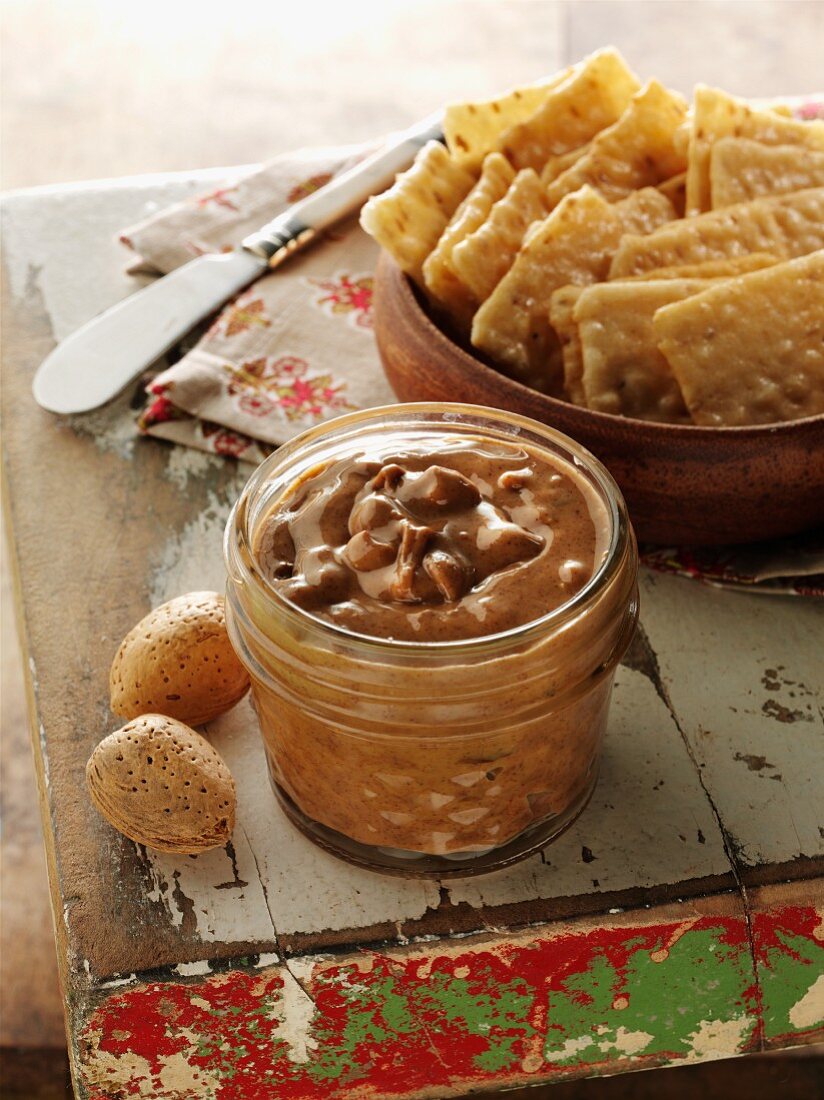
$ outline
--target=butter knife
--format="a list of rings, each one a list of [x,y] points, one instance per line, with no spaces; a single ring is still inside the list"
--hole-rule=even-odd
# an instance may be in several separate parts
[[[394,136],[387,145],[282,213],[247,238],[233,252],[203,256],[189,262],[98,315],[60,343],[41,364],[33,380],[34,398],[45,409],[60,414],[85,412],[103,405],[177,342],[200,321],[265,272],[277,266],[316,237],[320,231],[360,207],[367,198],[391,185],[395,175],[410,165],[420,147],[430,140],[442,140],[441,115],[437,114]]]

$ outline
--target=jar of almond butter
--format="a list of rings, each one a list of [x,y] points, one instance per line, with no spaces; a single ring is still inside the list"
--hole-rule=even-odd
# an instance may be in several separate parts
[[[637,550],[623,500],[611,476],[591,454],[555,430],[517,415],[470,406],[416,403],[354,413],[310,430],[273,454],[252,475],[230,517],[226,533],[227,621],[233,645],[248,671],[274,790],[284,812],[309,837],[338,856],[378,871],[436,877],[483,873],[507,864],[550,842],[582,812],[595,786],[615,668],[630,642],[637,616]]]

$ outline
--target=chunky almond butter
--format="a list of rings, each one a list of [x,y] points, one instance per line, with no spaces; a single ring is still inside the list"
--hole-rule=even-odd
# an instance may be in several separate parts
[[[110,824],[134,841],[162,851],[192,854],[227,844],[235,824],[236,793],[233,778],[221,756],[201,735],[179,721],[160,714],[145,714],[105,738],[92,753],[86,768],[86,779],[93,803]]]
[[[150,712],[158,712],[193,726],[205,723],[232,707],[249,689],[249,677],[232,648],[226,628],[223,596],[214,592],[195,592],[173,599],[152,611],[132,629],[122,642],[113,662],[110,675],[111,710],[129,720]]]

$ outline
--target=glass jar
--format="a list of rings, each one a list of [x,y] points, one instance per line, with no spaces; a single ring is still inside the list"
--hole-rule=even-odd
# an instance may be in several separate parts
[[[306,432],[270,456],[252,475],[229,519],[224,545],[228,576],[226,614],[231,641],[248,671],[275,794],[289,819],[312,840],[342,858],[374,870],[415,876],[444,877],[487,872],[519,859],[557,837],[582,811],[594,790],[615,669],[630,642],[637,617],[637,549],[623,500],[611,476],[589,452],[557,431],[518,415],[471,406],[421,403],[373,409],[344,416]],[[290,604],[263,577],[252,553],[257,529],[275,503],[302,476],[328,460],[368,449],[370,437],[385,445],[388,433],[404,442],[433,432],[527,444],[578,475],[605,509],[608,528],[602,563],[588,582],[569,602],[533,621],[498,634],[459,641],[400,641],[356,634]]]

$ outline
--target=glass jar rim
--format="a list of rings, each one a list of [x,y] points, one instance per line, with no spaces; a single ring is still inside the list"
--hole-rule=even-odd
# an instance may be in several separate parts
[[[239,563],[247,581],[252,579],[286,616],[304,628],[374,651],[415,654],[434,653],[462,654],[527,641],[571,620],[608,586],[623,559],[629,536],[629,520],[622,494],[611,474],[589,450],[559,430],[523,415],[489,407],[462,403],[416,402],[374,407],[349,413],[312,427],[278,448],[261,463],[250,476],[228,518],[224,540],[224,557],[231,576],[232,564]],[[586,472],[596,484],[610,519],[609,539],[602,561],[588,581],[572,598],[537,618],[493,634],[441,641],[423,641],[389,638],[359,633],[314,615],[287,600],[262,574],[253,555],[248,510],[249,502],[283,462],[286,468],[310,444],[317,445],[334,439],[343,430],[373,420],[401,418],[425,424],[428,416],[443,418],[437,429],[448,432],[453,425],[481,431],[494,423],[515,429],[510,436],[526,431],[537,437],[533,444],[551,443],[571,465]]]

